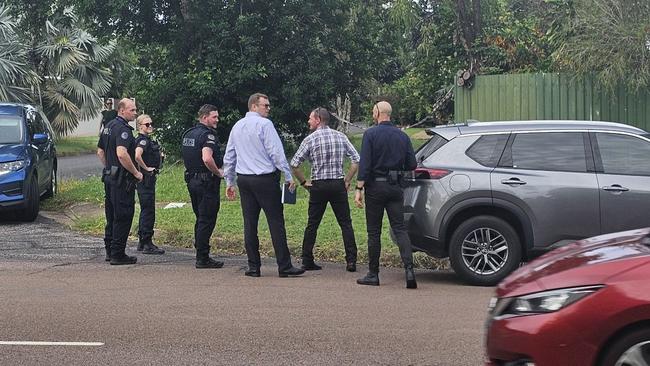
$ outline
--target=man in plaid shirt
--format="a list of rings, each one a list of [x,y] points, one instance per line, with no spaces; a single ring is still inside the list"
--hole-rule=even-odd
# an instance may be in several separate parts
[[[307,227],[305,229],[302,250],[302,268],[306,270],[318,270],[322,268],[314,262],[313,249],[315,244],[318,228],[329,201],[341,229],[346,256],[346,271],[356,272],[357,250],[351,218],[347,192],[349,188],[352,177],[356,174],[360,157],[357,151],[344,134],[328,127],[330,114],[327,109],[318,107],[310,113],[308,122],[311,134],[304,139],[290,163],[294,175],[299,181],[301,186],[305,187],[310,193]],[[311,164],[311,181],[306,180],[302,171],[299,167],[304,160],[309,160]],[[347,156],[351,161],[351,166],[346,176],[343,172],[343,159]]]

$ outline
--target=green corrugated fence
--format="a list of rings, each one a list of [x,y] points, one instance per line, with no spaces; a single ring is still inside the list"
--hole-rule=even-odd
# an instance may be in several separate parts
[[[587,120],[620,122],[639,127],[647,131],[650,127],[650,94],[649,90],[642,90],[637,93],[629,92],[624,88],[620,87],[609,93],[598,86],[592,77],[581,79],[565,74],[549,73],[531,74],[482,75],[474,77],[472,89],[456,87],[455,94],[455,122],[463,122],[470,119],[484,121],[527,120]]]

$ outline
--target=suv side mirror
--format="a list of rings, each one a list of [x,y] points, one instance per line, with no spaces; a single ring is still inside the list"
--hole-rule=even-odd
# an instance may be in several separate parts
[[[35,133],[32,138],[32,142],[35,144],[42,144],[48,141],[48,137],[47,134],[37,133]]]

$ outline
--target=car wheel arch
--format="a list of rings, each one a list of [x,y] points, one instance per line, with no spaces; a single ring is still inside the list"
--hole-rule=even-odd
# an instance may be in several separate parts
[[[618,330],[612,334],[603,342],[599,345],[597,357],[596,356],[594,365],[602,365],[604,359],[607,355],[613,345],[626,336],[640,331],[646,331],[650,332],[650,319],[644,319],[646,320],[637,321],[626,325]]]
[[[524,257],[526,257],[527,250],[531,248],[534,242],[533,237],[532,225],[526,214],[520,209],[508,202],[486,198],[484,199],[473,199],[464,201],[457,204],[450,208],[446,213],[442,221],[440,233],[440,240],[445,243],[445,249],[448,253],[450,243],[448,240],[459,225],[463,222],[472,217],[483,215],[495,216],[510,224],[514,228],[518,235],[521,243]]]

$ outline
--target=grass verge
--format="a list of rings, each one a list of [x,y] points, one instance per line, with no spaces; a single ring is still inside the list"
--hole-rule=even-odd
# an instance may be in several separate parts
[[[57,155],[60,157],[65,156],[81,155],[82,154],[95,153],[98,139],[96,136],[90,136],[86,137],[69,137],[61,139],[56,142]]]

